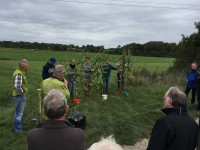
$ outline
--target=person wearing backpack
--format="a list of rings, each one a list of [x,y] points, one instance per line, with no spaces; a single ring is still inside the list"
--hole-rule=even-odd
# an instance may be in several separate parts
[[[196,83],[196,78],[198,77],[197,70],[197,63],[193,62],[191,65],[191,70],[187,73],[186,82],[187,80],[187,85],[185,91],[186,96],[187,94],[187,98],[190,91],[191,89],[192,91],[192,93],[191,104],[195,103],[196,95],[196,85],[195,81]]]

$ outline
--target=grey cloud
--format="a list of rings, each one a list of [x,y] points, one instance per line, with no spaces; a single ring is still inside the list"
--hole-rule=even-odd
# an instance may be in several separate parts
[[[99,5],[75,3],[70,3],[63,0],[58,1],[54,0],[35,0],[31,1],[21,0],[17,1],[11,0],[9,1],[2,1],[0,7],[0,31],[1,33],[0,40],[13,40],[20,41],[18,40],[34,42],[34,41],[41,42],[45,42],[81,45],[91,44],[96,45],[101,45],[115,47],[118,45],[122,45],[134,42],[139,43],[144,43],[150,41],[179,42],[181,39],[181,34],[189,35],[195,31],[194,22],[200,21],[199,18],[200,10],[169,9],[146,7],[119,6],[105,5]],[[107,3],[128,4],[132,5],[136,3],[131,2],[104,0],[100,1],[96,0],[91,2]],[[143,3],[138,3],[136,4],[141,6],[152,5],[157,6],[167,6],[163,4]],[[189,1],[183,0],[178,3],[189,3],[194,5],[198,2],[197,0]],[[190,6],[190,8],[200,9],[200,6]],[[176,3],[173,1],[168,1],[168,3]],[[84,2],[84,0],[79,0],[80,2]],[[175,5],[172,7],[181,7]],[[183,5],[182,7],[187,7]]]

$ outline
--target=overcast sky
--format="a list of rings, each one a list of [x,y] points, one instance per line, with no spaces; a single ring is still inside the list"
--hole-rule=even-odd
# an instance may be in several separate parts
[[[174,42],[178,43],[181,39],[181,34],[188,35],[198,31],[195,29],[194,22],[200,21],[200,7],[199,0],[180,0],[176,1],[172,0],[165,1],[155,0],[80,0],[70,0],[72,1],[64,0],[0,0],[0,40],[37,42],[54,43],[79,45],[80,46],[88,44],[98,46],[105,46],[106,48],[113,47],[122,46],[133,42],[143,44],[150,41]]]

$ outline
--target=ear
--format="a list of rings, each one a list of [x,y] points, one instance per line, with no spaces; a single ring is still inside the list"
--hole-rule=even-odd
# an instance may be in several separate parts
[[[170,98],[169,102],[169,106],[172,108],[173,107],[172,102],[172,100]]]
[[[69,109],[69,107],[70,106],[66,105],[65,113],[68,113]]]

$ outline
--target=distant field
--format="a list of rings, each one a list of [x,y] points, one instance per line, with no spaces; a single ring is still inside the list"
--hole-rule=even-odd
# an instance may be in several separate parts
[[[156,82],[152,81],[150,77],[140,77],[140,81],[136,78],[137,85],[132,85],[129,89],[129,96],[125,96],[117,91],[117,83],[116,72],[112,71],[111,79],[108,97],[108,100],[104,101],[102,99],[97,93],[95,89],[92,89],[91,96],[82,98],[81,102],[77,107],[77,111],[82,112],[86,115],[87,118],[85,131],[86,137],[86,149],[93,143],[99,140],[103,136],[113,135],[118,143],[122,145],[132,145],[142,138],[148,137],[154,124],[156,119],[163,115],[160,110],[163,106],[163,93],[171,86],[180,86],[180,88],[184,88],[184,76],[181,77],[180,73],[171,74],[167,76],[156,78]],[[84,58],[84,53],[48,51],[19,49],[10,49],[0,48],[0,82],[1,80],[0,89],[0,149],[5,150],[26,150],[27,146],[26,137],[29,130],[35,127],[35,123],[32,119],[39,116],[38,113],[38,95],[37,88],[39,88],[42,81],[41,73],[42,71],[42,67],[51,56],[55,57],[59,63],[66,65],[70,59],[75,58],[78,62]],[[30,69],[27,74],[29,85],[29,91],[24,114],[24,133],[20,135],[16,135],[11,132],[13,124],[14,103],[11,96],[12,82],[12,74],[15,68],[17,67],[19,60],[25,58],[30,61]],[[133,65],[133,71],[136,72],[144,68],[153,73],[154,72],[160,73],[165,71],[173,64],[174,58],[142,57],[132,56],[131,58]],[[199,114],[195,109],[196,105],[191,105],[189,102],[188,106],[189,112],[194,118]],[[115,66],[121,56],[119,55],[109,55],[111,63]],[[97,54],[89,53],[88,55],[92,58]],[[74,113],[71,109],[67,117]],[[69,98],[68,103],[73,102]]]
[[[66,64],[70,61],[69,60],[74,58],[78,61],[84,59],[84,55],[87,55],[91,57],[91,58],[95,56],[97,54],[93,53],[88,53],[68,52],[54,51],[44,50],[18,49],[0,48],[0,60],[19,60],[25,58],[30,61],[40,61],[43,63],[42,64],[46,61],[51,57],[55,57],[56,58],[58,62]],[[153,72],[161,72],[166,71],[169,67],[173,65],[174,58],[169,58],[151,57],[132,56],[131,59],[132,64],[133,62],[133,70],[138,71],[141,69],[145,68],[150,71]],[[113,66],[115,66],[121,56],[119,55],[108,55],[111,62]]]

